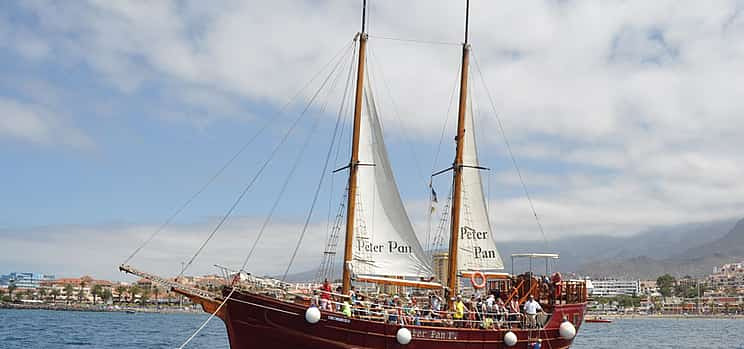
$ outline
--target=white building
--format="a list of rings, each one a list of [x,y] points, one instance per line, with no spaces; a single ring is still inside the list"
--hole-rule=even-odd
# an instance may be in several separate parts
[[[659,291],[656,281],[657,280],[641,280],[640,283],[640,294],[647,296],[656,297],[660,297],[662,296]]]
[[[593,290],[591,295],[594,297],[611,297],[623,295],[632,296],[638,296],[640,293],[640,280],[626,280],[605,279],[601,280],[592,280]]]
[[[724,264],[718,267],[715,267],[713,274],[709,275],[708,280],[707,279],[709,285],[713,290],[724,291],[731,291],[739,293],[744,293],[744,261],[740,263],[736,263]]]

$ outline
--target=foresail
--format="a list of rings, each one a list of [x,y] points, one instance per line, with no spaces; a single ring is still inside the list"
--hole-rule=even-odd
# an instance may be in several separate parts
[[[494,270],[503,269],[503,263],[494,241],[481,180],[481,170],[476,168],[479,164],[476,143],[474,123],[472,112],[468,110],[465,117],[465,136],[463,142],[463,163],[465,167],[462,170],[462,197],[460,213],[459,241],[458,248],[458,271],[464,271],[469,270],[473,271]]]
[[[353,274],[413,277],[429,277],[433,274],[432,269],[411,224],[401,199],[388,157],[383,138],[382,131],[371,89],[365,86],[364,93],[364,111],[360,125],[359,162],[357,181],[357,188],[352,269]]]

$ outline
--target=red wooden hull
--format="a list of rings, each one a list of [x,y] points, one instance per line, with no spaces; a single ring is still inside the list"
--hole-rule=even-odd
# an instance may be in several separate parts
[[[311,349],[356,348],[361,349],[383,348],[438,349],[464,349],[507,348],[503,343],[503,337],[508,330],[488,330],[417,326],[405,326],[412,332],[413,340],[407,345],[400,345],[396,339],[396,333],[401,326],[345,317],[338,314],[322,314],[322,319],[316,324],[310,324],[305,321],[305,306],[289,303],[264,296],[239,292],[234,292],[229,302],[220,314],[226,324],[231,349],[265,348],[280,349],[286,348]],[[543,348],[567,348],[572,341],[561,338],[558,333],[558,328],[564,314],[578,328],[583,320],[586,303],[556,306],[552,317],[544,329],[535,330],[512,329],[519,339],[518,345],[510,348],[526,348],[539,337],[543,340]]]

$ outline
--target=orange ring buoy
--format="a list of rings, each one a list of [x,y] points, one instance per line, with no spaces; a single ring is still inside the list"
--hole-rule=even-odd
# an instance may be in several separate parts
[[[473,288],[477,289],[481,289],[485,288],[487,279],[484,273],[480,271],[479,271],[472,273],[470,280],[473,287]],[[480,278],[481,282],[480,283],[476,282],[476,277]]]

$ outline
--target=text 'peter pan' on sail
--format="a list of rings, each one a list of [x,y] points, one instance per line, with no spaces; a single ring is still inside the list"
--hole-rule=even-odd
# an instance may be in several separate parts
[[[499,270],[503,269],[503,263],[494,241],[483,190],[476,144],[474,119],[472,111],[468,109],[465,118],[465,135],[463,141],[462,196],[462,202],[460,212],[460,225],[458,229],[460,242],[458,246],[458,271]]]

